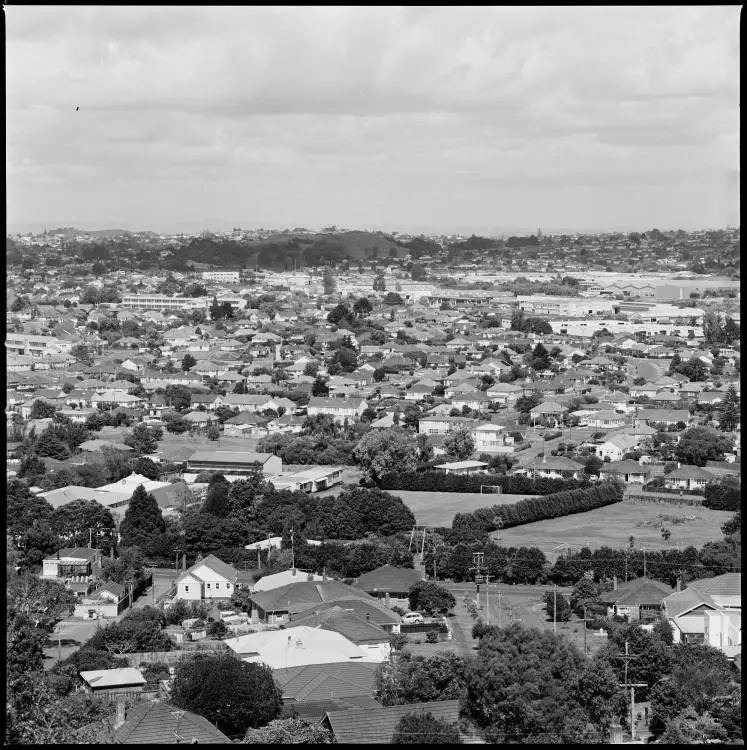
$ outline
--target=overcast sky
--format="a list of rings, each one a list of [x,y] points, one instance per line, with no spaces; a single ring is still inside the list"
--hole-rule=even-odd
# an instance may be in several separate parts
[[[694,228],[738,223],[739,76],[738,7],[512,8],[24,7],[6,6],[8,219],[11,231],[47,224],[171,231],[258,225],[280,227],[337,225],[395,230],[607,229]]]

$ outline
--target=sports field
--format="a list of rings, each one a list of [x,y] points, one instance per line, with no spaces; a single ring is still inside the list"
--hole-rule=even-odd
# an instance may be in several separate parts
[[[690,545],[701,547],[705,542],[722,540],[721,525],[733,515],[729,512],[712,510],[694,506],[633,502],[628,500],[586,512],[538,522],[494,532],[491,536],[507,546],[535,546],[540,548],[553,563],[564,548],[558,549],[559,545],[567,544],[571,549],[587,546],[593,549],[603,546],[618,548],[627,546],[630,535],[634,537],[636,547],[657,550],[672,548],[683,548]],[[661,534],[662,526],[671,531],[671,535],[666,542]]]
[[[471,512],[479,508],[502,504],[513,504],[529,496],[525,495],[465,493],[427,492],[395,490],[389,490],[390,494],[400,497],[413,513],[418,524],[432,526],[451,526],[455,513]]]

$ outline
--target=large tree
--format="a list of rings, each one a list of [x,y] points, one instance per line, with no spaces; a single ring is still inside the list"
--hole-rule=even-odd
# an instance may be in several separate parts
[[[206,499],[202,509],[202,513],[207,513],[224,519],[228,515],[230,507],[229,500],[229,492],[231,488],[231,483],[221,474],[214,474],[209,483]]]
[[[475,443],[470,429],[466,427],[459,427],[448,432],[443,441],[443,446],[447,456],[452,459],[459,461],[465,460],[472,456],[475,448]]]
[[[58,534],[67,546],[72,547],[87,546],[90,542],[92,546],[108,553],[114,543],[114,530],[116,525],[110,510],[94,500],[81,500],[73,501],[57,508],[53,511],[49,519],[51,529]]]
[[[732,431],[736,430],[741,421],[740,404],[740,400],[737,394],[735,386],[732,383],[729,387],[721,405],[721,415],[719,424],[719,428],[723,431]]]
[[[700,427],[693,427],[683,432],[675,449],[675,455],[680,462],[687,464],[692,464],[703,467],[708,460],[720,461],[724,459],[724,454],[733,448],[733,439],[708,428]]]
[[[143,485],[139,485],[134,491],[120,526],[121,545],[129,547],[136,546],[147,552],[151,551],[155,542],[166,530],[166,525],[159,507],[154,497],[146,491]]]
[[[242,662],[229,655],[212,655],[183,660],[177,663],[172,692],[172,700],[175,706],[198,713],[210,721],[226,734],[243,734],[249,729],[263,726],[279,716],[281,707],[281,692],[273,680],[272,671],[263,664]]]
[[[408,593],[410,610],[419,611],[429,615],[440,614],[444,615],[456,605],[456,601],[454,595],[447,589],[432,582],[424,581],[420,581],[412,585]]]
[[[151,428],[144,424],[136,424],[131,433],[124,441],[125,445],[132,447],[136,455],[152,453],[156,451],[158,446],[158,441],[163,437],[163,430],[159,427]]]
[[[404,431],[397,428],[392,428],[385,430],[373,430],[368,432],[360,439],[353,452],[355,458],[363,469],[365,477],[372,482],[377,482],[388,473],[415,471],[417,464],[417,446]]]

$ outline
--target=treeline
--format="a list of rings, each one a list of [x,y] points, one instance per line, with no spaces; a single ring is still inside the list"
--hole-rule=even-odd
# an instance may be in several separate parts
[[[623,499],[623,488],[618,483],[606,483],[581,489],[563,491],[536,498],[527,498],[511,505],[496,505],[489,508],[481,508],[471,513],[459,513],[454,516],[453,528],[476,528],[487,532],[583,512],[619,502]]]
[[[504,494],[525,494],[548,495],[562,491],[585,488],[590,485],[589,479],[572,479],[532,478],[521,475],[489,474],[469,475],[457,475],[431,471],[424,472],[402,472],[386,474],[381,480],[380,487],[384,490],[400,490],[430,492],[452,492],[481,493],[481,486],[499,486]]]
[[[736,511],[740,508],[741,502],[741,494],[740,487],[736,485],[719,483],[717,484],[708,484],[705,488],[704,494],[705,498],[702,504],[704,507],[715,510]]]

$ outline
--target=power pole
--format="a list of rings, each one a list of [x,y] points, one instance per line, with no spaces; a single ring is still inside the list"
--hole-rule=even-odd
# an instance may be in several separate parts
[[[486,574],[485,578],[486,584],[486,611],[487,625],[490,626],[490,620],[489,597],[489,574]]]
[[[553,634],[556,635],[557,610],[557,588],[555,584],[553,587],[553,598],[554,602],[553,611]]]
[[[586,607],[583,608],[584,614],[584,655],[588,658],[587,635],[587,612]]]
[[[631,739],[635,739],[635,687],[646,687],[648,683],[632,683],[628,681],[628,664],[630,660],[638,658],[638,656],[629,653],[629,643],[625,640],[625,654],[618,654],[617,657],[624,660],[624,682],[618,685],[626,688],[630,688],[631,692],[630,724],[631,726]]]
[[[646,549],[647,548],[643,547],[643,573],[644,579],[646,576]]]
[[[473,559],[475,572],[476,590],[476,601],[479,608],[479,599],[481,576],[481,570],[484,559],[484,552],[475,552],[473,555]]]

